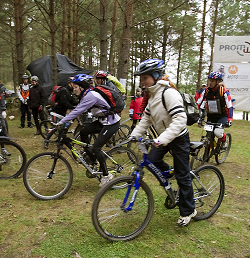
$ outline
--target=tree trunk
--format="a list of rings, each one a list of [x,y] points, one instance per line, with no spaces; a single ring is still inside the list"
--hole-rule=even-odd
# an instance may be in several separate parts
[[[76,40],[76,36],[77,30],[76,25],[78,16],[77,18],[77,8],[76,4],[73,4],[72,10],[73,22],[72,20],[73,24],[72,33],[73,33],[72,52],[72,60],[75,64],[76,62],[76,46],[77,48]]]
[[[17,67],[17,71],[18,77],[17,75],[18,83],[20,83],[22,82],[22,76],[24,72],[23,55],[23,51],[24,47],[23,42],[23,12],[24,0],[14,0],[14,7],[15,27],[15,31],[16,49]]]
[[[180,44],[179,51],[178,62],[177,73],[177,77],[176,88],[179,89],[180,72],[181,61],[182,53],[182,52],[184,37],[185,29],[185,25],[183,25],[181,35]]]
[[[100,0],[100,69],[103,70],[107,70],[107,0]]]
[[[132,24],[133,12],[133,8],[134,0],[125,0],[125,14],[124,12],[125,17],[123,31],[121,40],[120,55],[118,69],[118,79],[122,78],[127,79],[128,75],[129,59],[130,54],[131,32]]]
[[[215,0],[215,4],[214,19],[213,24],[212,35],[211,50],[210,62],[209,71],[210,72],[212,71],[213,61],[213,50],[214,48],[215,34],[217,22],[218,10],[218,6],[219,0]]]
[[[55,18],[54,1],[52,0],[50,0],[49,5],[50,3],[49,10],[49,17],[50,25],[51,43],[51,49],[52,67],[52,88],[57,85],[57,63],[56,52],[55,37],[56,31]]]
[[[197,83],[196,88],[197,90],[200,89],[201,83],[200,84],[202,69],[202,65],[203,53],[204,41],[205,25],[206,8],[206,6],[207,0],[204,0],[203,18],[202,25],[201,41],[199,62],[198,75]]]
[[[118,1],[116,0],[114,0],[114,6],[113,11],[112,24],[111,41],[110,47],[109,64],[109,71],[113,74],[115,74],[114,61],[115,43],[115,35],[117,19],[117,13]]]
[[[68,8],[67,15],[67,27],[68,29],[67,33],[68,31],[67,36],[67,47],[68,57],[71,58],[72,58],[71,40],[71,5],[72,7],[71,2],[71,0],[67,1]]]
[[[65,54],[66,46],[65,38],[66,34],[66,20],[67,4],[66,6],[67,0],[63,0],[62,7],[63,16],[62,21],[62,31],[61,46],[61,54],[65,55],[63,54]]]

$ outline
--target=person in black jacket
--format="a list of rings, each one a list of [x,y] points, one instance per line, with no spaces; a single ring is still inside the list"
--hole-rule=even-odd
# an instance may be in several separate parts
[[[74,109],[77,104],[79,103],[79,99],[75,96],[73,94],[73,86],[72,79],[75,77],[69,77],[67,86],[60,89],[57,94],[55,99],[56,105],[52,108],[53,112],[54,112],[63,116],[66,116],[67,110],[70,109]],[[51,131],[47,136],[45,141],[44,139],[44,148],[47,149],[49,144],[48,141],[54,133],[54,131]]]
[[[29,107],[32,111],[33,116],[37,130],[38,131],[34,134],[37,135],[41,134],[40,133],[39,125],[38,116],[39,115],[41,121],[45,120],[45,114],[43,109],[44,107],[46,96],[45,92],[43,88],[43,87],[38,84],[39,78],[36,76],[32,76],[31,78],[31,82],[32,86],[30,90],[29,97],[28,105]]]
[[[73,84],[71,87],[71,80],[72,82],[71,76],[68,81],[68,85],[67,86],[60,89],[56,96],[55,101],[57,104],[52,110],[54,112],[63,116],[65,116],[68,109],[74,109],[76,105],[77,105],[79,101],[74,98],[73,93]]]

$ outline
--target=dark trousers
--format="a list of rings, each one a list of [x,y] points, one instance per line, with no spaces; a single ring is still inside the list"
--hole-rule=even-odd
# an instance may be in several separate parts
[[[141,119],[136,119],[132,120],[133,122],[132,121],[131,131],[132,129],[132,132],[135,127],[138,121],[139,123]]]
[[[24,127],[25,125],[25,116],[27,113],[27,122],[29,128],[31,125],[31,112],[30,112],[27,104],[23,104],[21,101],[21,127]]]
[[[32,112],[34,120],[37,130],[39,130],[39,125],[38,116],[38,114],[41,121],[45,120],[45,115],[43,110],[39,111],[38,112],[38,108],[32,108]]]
[[[96,157],[100,164],[100,169],[103,173],[104,177],[108,175],[108,173],[105,160],[105,156],[101,151],[102,148],[108,141],[116,131],[118,131],[120,123],[118,122],[112,125],[103,125],[98,121],[96,121],[83,127],[80,132],[82,142],[90,143],[89,140],[89,134],[94,133],[99,133],[97,138],[94,143],[93,146],[92,150],[86,149],[87,154],[88,154],[93,161]]]
[[[190,175],[189,156],[190,142],[188,133],[181,137],[177,137],[170,143],[166,146],[157,148],[153,146],[152,147],[148,155],[149,160],[154,164],[161,170],[164,171],[169,169],[169,165],[162,160],[165,154],[170,150],[171,150],[173,156],[175,177],[180,188],[179,203],[180,216],[187,216],[194,212],[195,205],[193,197],[193,191],[191,179]]]

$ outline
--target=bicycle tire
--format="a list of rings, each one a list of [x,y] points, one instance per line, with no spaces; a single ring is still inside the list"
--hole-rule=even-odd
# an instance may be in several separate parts
[[[114,177],[126,175],[130,175],[139,165],[139,161],[135,153],[130,149],[124,146],[120,146],[122,147],[115,147],[107,152],[106,161],[107,170],[111,173],[112,173]]]
[[[0,151],[0,179],[4,179],[15,178],[19,176],[23,171],[27,160],[26,159],[26,154],[24,150],[20,145],[15,142],[8,140],[1,140],[0,143],[1,143],[1,147],[3,147],[8,151],[10,155],[7,155]]]
[[[208,147],[209,149],[208,142],[204,142],[204,144],[202,148],[197,151],[197,155],[196,156],[192,156],[190,163],[190,169],[193,170],[197,169],[198,168],[203,165],[207,161],[209,153],[208,152]]]
[[[148,185],[144,181],[140,181],[140,186],[133,206],[131,211],[126,212],[121,208],[128,186],[133,185],[135,181],[135,176],[122,176],[112,180],[101,188],[95,197],[92,207],[92,221],[96,230],[101,236],[110,241],[128,241],[133,239],[139,235],[148,225],[153,215],[154,209],[154,200],[153,195]],[[128,200],[130,203],[131,197],[135,192],[131,190]],[[118,187],[121,185],[126,185],[127,187]]]
[[[75,129],[74,132],[74,138],[77,139],[75,138],[80,132],[80,130],[84,127],[82,125],[78,124]]]
[[[39,126],[40,130],[40,133],[43,138],[46,139],[48,134],[51,130],[55,129],[55,124],[54,126],[50,120],[45,120],[41,122]],[[58,135],[57,133],[54,133],[51,138],[50,140],[52,140],[52,141],[57,139]]]
[[[48,178],[49,173],[51,173],[52,166],[56,156],[56,154],[52,152],[43,152],[32,157],[27,163],[23,174],[23,178],[24,184],[29,193],[33,196],[39,199],[45,200],[49,200],[56,199],[60,198],[68,192],[72,184],[73,180],[73,174],[71,166],[67,160],[62,156],[57,157],[55,168],[54,168],[52,177]]]
[[[228,155],[230,151],[232,139],[232,137],[230,133],[226,132],[225,135],[226,133],[226,142],[227,146],[225,150],[224,150],[221,148],[222,144],[221,140],[220,142],[220,146],[218,146],[219,150],[219,153],[216,153],[215,156],[215,160],[217,164],[220,164],[224,162],[228,156]]]
[[[213,215],[217,210],[220,206],[224,196],[225,187],[224,178],[222,174],[218,168],[212,165],[205,165],[201,167],[194,171],[194,174],[198,177],[198,181],[193,175],[192,178],[192,182],[194,194],[195,203],[195,207],[197,211],[197,215],[193,219],[197,221],[207,219]]]
[[[114,146],[122,142],[127,140],[129,137],[132,131],[130,127],[129,126],[125,124],[121,124],[119,127],[118,131],[115,134],[113,138],[113,146]]]

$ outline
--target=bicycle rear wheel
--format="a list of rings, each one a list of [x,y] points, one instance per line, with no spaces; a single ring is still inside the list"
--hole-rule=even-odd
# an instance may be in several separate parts
[[[131,133],[131,129],[128,125],[124,124],[121,124],[119,127],[118,131],[116,132],[114,136],[114,140],[113,144],[114,146],[122,142],[127,140],[129,137]]]
[[[111,241],[126,241],[131,240],[138,236],[148,225],[152,217],[154,210],[154,201],[152,193],[149,187],[144,181],[140,181],[140,185],[132,210],[128,211],[125,210],[129,203],[133,198],[135,191],[134,185],[135,181],[135,176],[122,176],[111,181],[101,188],[94,200],[92,208],[92,222],[97,232],[103,237]],[[130,193],[127,203],[123,206],[123,202],[129,187],[132,187]],[[122,185],[127,187],[120,187]]]
[[[106,163],[108,171],[113,174],[114,178],[115,177],[123,175],[128,175],[132,173],[137,167],[139,163],[138,159],[135,153],[130,149],[126,147],[122,146],[120,147],[116,147],[107,152]]]
[[[55,125],[53,125],[51,121],[47,120],[45,120],[41,122],[39,126],[40,128],[41,135],[45,140],[47,137],[48,133],[52,132],[51,131],[55,129]],[[57,140],[58,136],[58,132],[54,132],[50,139],[50,140],[54,141]]]
[[[7,140],[1,140],[0,142],[1,146],[0,147],[5,149],[0,149],[0,179],[4,179],[15,178],[19,176],[22,172],[26,163],[26,156],[25,152],[22,147],[15,142],[14,142]]]
[[[68,161],[62,156],[58,156],[54,153],[50,152],[45,152],[36,155],[30,159],[26,165],[24,170],[23,177],[24,184],[29,193],[38,199],[47,200],[57,199],[60,198],[67,193],[70,188],[72,184],[73,178],[73,174],[72,169]]]
[[[194,194],[195,203],[195,207],[197,211],[197,214],[194,218],[194,220],[201,220],[206,219],[212,216],[216,212],[220,205],[223,199],[225,189],[225,185],[223,175],[217,167],[210,165],[206,165],[201,167],[194,171],[195,176],[192,176],[192,182]]]
[[[218,165],[219,164],[220,164],[224,162],[228,156],[231,146],[232,139],[231,134],[226,132],[225,135],[226,133],[226,139],[225,143],[222,143],[219,139],[218,142],[219,146],[217,146],[217,150],[219,150],[218,153],[215,154],[215,159]],[[224,148],[223,146],[224,144]]]

